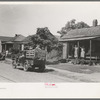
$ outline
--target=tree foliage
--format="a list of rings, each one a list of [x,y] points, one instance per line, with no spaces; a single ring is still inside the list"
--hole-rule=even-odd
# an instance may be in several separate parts
[[[77,22],[77,24],[75,19],[71,19],[73,20],[67,22],[65,26],[61,28],[61,30],[56,33],[60,33],[62,37],[64,34],[68,34],[66,33],[73,29],[87,28],[91,27],[90,26],[84,22],[83,21],[79,22]]]
[[[54,35],[52,35],[52,34],[47,27],[43,28],[37,28],[37,30],[36,34],[31,37],[33,38],[31,38],[34,44],[37,45],[37,44],[45,48],[47,48],[48,53],[49,52],[52,50],[53,46],[55,46],[58,42],[58,41]]]

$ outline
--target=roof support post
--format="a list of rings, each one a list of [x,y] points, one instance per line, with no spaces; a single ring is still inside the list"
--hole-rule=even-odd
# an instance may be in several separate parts
[[[80,56],[80,50],[79,52],[80,47],[80,43],[81,42],[77,41],[78,49],[78,59]]]
[[[5,52],[7,48],[6,42],[5,45]]]
[[[66,50],[67,53],[66,58],[69,59],[69,42],[67,42],[67,52]]]
[[[0,40],[0,54],[2,51],[2,44]]]
[[[63,59],[67,59],[68,57],[68,51],[69,47],[68,46],[68,42],[64,42],[66,43],[63,43]]]
[[[24,44],[21,44],[21,49],[23,52],[24,48]]]
[[[92,40],[90,40],[90,66],[92,64],[91,60],[92,50]]]

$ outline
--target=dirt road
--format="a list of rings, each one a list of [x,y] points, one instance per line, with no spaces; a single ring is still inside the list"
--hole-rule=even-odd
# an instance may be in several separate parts
[[[46,68],[45,72],[40,73],[38,72],[31,72],[33,71],[24,72],[22,67],[20,66],[17,67],[17,69],[13,69],[11,65],[12,64],[8,64],[1,62],[0,63],[0,82],[76,82],[76,80],[69,78],[58,75],[58,74],[56,76],[56,73],[58,73],[57,71],[51,68],[47,69],[49,68]]]

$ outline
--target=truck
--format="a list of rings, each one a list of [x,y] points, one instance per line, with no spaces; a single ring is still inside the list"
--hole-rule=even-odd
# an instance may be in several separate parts
[[[16,66],[22,66],[24,71],[27,71],[31,68],[34,72],[37,67],[38,71],[43,72],[45,69],[46,55],[46,54],[45,50],[41,50],[40,48],[40,50],[34,49],[32,50],[24,50],[20,55],[20,56],[17,54],[16,53],[12,59],[12,66],[14,69],[18,67]]]

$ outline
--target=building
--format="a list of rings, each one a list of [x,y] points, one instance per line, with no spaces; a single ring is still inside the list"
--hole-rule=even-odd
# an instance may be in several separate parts
[[[11,43],[7,41],[11,41],[9,40],[13,38],[14,37],[1,36],[0,37],[0,52],[7,50],[11,47],[12,47],[12,43]],[[7,42],[9,43],[6,43]]]
[[[25,38],[26,37],[20,34],[15,34],[15,37],[11,38],[7,43],[6,41],[6,44],[10,42],[11,43],[12,43],[14,48],[21,50],[24,50],[24,46],[23,41]]]
[[[23,45],[22,40],[26,38],[25,37],[19,34],[17,34],[13,37],[1,36],[0,37],[0,52],[5,52],[6,50],[10,51],[9,50],[14,47],[21,50],[23,47]]]
[[[85,48],[86,55],[87,59],[89,56],[90,62],[92,58],[100,58],[100,25],[97,25],[97,21],[95,19],[93,22],[93,26],[89,28],[87,28],[75,29],[70,31],[62,37],[61,38],[60,40],[63,44],[63,59],[66,59],[72,57],[72,48],[76,45],[79,47],[77,48],[84,46]]]

